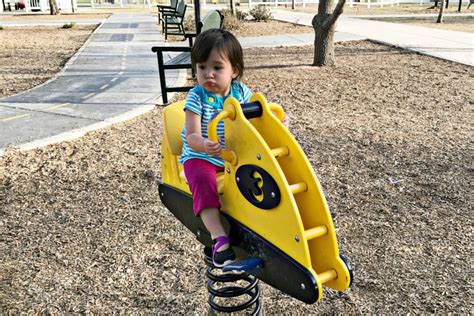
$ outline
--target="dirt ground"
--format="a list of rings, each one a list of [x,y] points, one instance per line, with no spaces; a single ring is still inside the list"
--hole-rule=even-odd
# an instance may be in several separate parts
[[[25,27],[5,28],[0,31],[1,40],[0,43],[0,98],[32,88],[46,81],[57,73],[84,43],[97,26],[81,26],[79,25],[69,29],[64,29],[60,27]]]
[[[363,41],[336,44],[337,67],[331,68],[311,67],[312,47],[245,50],[246,71],[244,80],[252,90],[264,93],[268,99],[283,106],[291,121],[290,128],[307,155],[324,189],[334,220],[340,247],[352,261],[356,276],[352,288],[342,294],[328,289],[320,303],[308,306],[262,283],[262,302],[265,314],[344,314],[471,313],[473,309],[470,271],[472,264],[472,201],[470,194],[473,155],[472,142],[473,68]],[[206,281],[200,243],[161,205],[156,187],[160,167],[158,155],[162,133],[162,107],[135,119],[90,133],[79,139],[25,152],[10,149],[0,159],[1,251],[0,266],[0,309],[7,313],[125,313],[206,314],[207,307]],[[56,58],[45,58],[43,67],[52,68],[46,64]],[[1,66],[0,73],[11,73]]]
[[[33,20],[37,19],[46,20],[69,19],[70,18],[75,20],[92,19],[104,19],[111,15],[108,13],[95,13],[91,12],[89,13],[82,13],[68,14],[52,15],[46,13],[42,14],[37,13],[12,15],[8,16],[9,15],[2,16],[2,20],[8,21],[25,20]]]

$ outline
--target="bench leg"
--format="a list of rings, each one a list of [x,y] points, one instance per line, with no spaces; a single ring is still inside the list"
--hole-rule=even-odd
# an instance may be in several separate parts
[[[183,35],[184,37],[183,41],[184,40],[186,39],[184,25],[182,22],[180,25],[180,31]]]
[[[158,60],[159,74],[160,78],[160,82],[162,97],[163,104],[167,104],[168,102],[167,92],[166,87],[166,80],[164,68],[163,54],[162,52],[158,52],[157,56]]]

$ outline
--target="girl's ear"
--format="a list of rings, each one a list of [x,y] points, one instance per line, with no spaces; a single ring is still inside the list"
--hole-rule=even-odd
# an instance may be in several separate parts
[[[237,68],[235,67],[233,67],[233,71],[232,78],[234,80],[239,76],[239,72]]]

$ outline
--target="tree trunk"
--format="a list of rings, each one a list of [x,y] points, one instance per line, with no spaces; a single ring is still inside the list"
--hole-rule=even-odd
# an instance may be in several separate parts
[[[294,11],[295,7],[295,0],[292,0],[291,9],[293,9]]]
[[[235,16],[233,15],[235,15],[234,5],[234,1],[232,0],[230,0],[230,9],[231,15]]]
[[[314,52],[313,66],[331,66],[335,65],[334,44],[334,36],[335,26],[334,24],[328,28],[324,28],[321,26],[314,27],[314,23],[313,26],[315,29]]]
[[[51,15],[55,15],[59,14],[59,11],[58,6],[56,0],[49,0],[50,9],[50,13]]]
[[[443,22],[443,18],[444,4],[444,0],[441,0],[440,5],[439,13],[436,23],[441,23]]]
[[[313,17],[312,24],[315,31],[313,66],[331,66],[335,65],[334,44],[334,34],[336,27],[336,22],[338,18],[342,13],[342,10],[346,0],[339,0],[336,7],[332,13],[328,12],[332,9],[333,0],[319,0],[318,13]]]

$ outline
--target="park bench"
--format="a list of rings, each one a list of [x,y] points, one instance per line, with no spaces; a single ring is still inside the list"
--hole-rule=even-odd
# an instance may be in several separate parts
[[[168,92],[185,92],[190,90],[193,86],[176,86],[168,87],[166,81],[166,70],[187,69],[192,69],[191,58],[191,51],[193,43],[193,38],[197,36],[199,33],[208,29],[217,28],[221,28],[223,24],[223,16],[218,10],[213,10],[206,14],[202,21],[198,23],[196,33],[188,33],[184,36],[189,40],[188,46],[153,46],[151,51],[157,54],[158,66],[162,96],[162,101],[164,105],[168,104]],[[164,57],[164,53],[179,53],[165,62]]]
[[[162,27],[162,31],[165,35],[165,42],[169,35],[180,35],[185,36],[185,27],[184,29],[185,14],[187,6],[184,1],[180,1],[177,6],[176,12],[163,12],[161,17]]]
[[[171,0],[170,3],[170,5],[157,5],[158,15],[158,24],[160,24],[162,17],[163,14],[166,13],[175,13],[177,8],[178,0]]]

